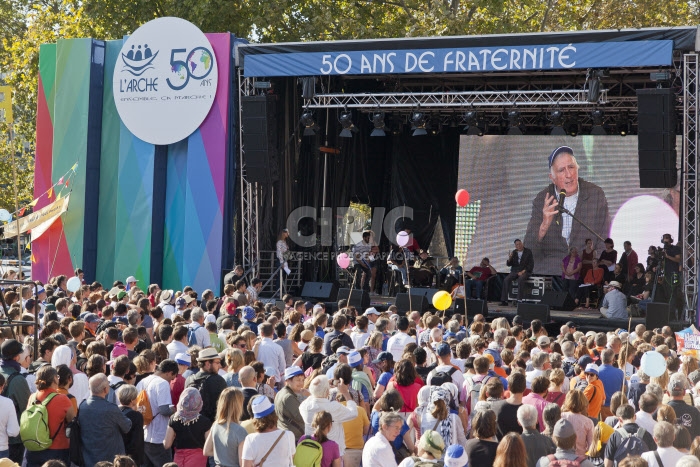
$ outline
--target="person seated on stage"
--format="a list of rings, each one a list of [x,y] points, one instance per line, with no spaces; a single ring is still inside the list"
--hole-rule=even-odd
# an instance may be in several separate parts
[[[484,257],[481,261],[479,266],[475,266],[466,273],[467,278],[465,284],[465,293],[467,298],[471,298],[472,287],[474,287],[476,291],[476,298],[479,299],[482,297],[482,291],[487,280],[492,276],[496,275],[497,271],[490,265],[490,261],[488,257]]]
[[[642,293],[644,289],[645,282],[645,268],[642,263],[638,263],[634,268],[634,270],[629,282],[626,283],[627,289],[627,296],[630,297],[636,296]],[[626,289],[623,285],[623,291]]]
[[[612,319],[621,319],[625,320],[628,318],[627,307],[627,298],[621,291],[622,285],[616,281],[611,281],[608,285],[608,290],[604,298],[600,309],[601,313],[601,317]]]
[[[402,283],[405,288],[409,288],[407,273],[407,263],[405,259],[407,250],[399,246],[394,244],[391,248],[387,262],[388,266],[394,271],[399,271],[402,279]]]
[[[452,291],[455,285],[462,283],[463,270],[459,263],[458,257],[451,257],[448,264],[440,270],[439,274],[440,278],[440,282],[442,285],[442,289],[448,292]]]
[[[630,302],[637,302],[638,309],[645,314],[647,310],[647,306],[652,300],[651,296],[653,289],[653,283],[654,273],[650,272],[646,272],[644,276],[646,282],[641,293],[637,295],[630,295]]]
[[[430,256],[428,250],[420,250],[418,259],[410,271],[411,281],[412,284],[418,287],[430,287],[432,283],[433,278],[438,272],[436,267],[434,258]]]
[[[623,285],[623,289],[627,281],[627,276],[622,270],[622,266],[618,263],[616,263],[614,268],[613,275],[614,273],[613,281],[616,281]],[[610,281],[605,281],[605,285],[608,285]]]
[[[590,292],[595,286],[598,290],[603,283],[604,275],[604,268],[598,266],[598,261],[594,258],[592,261],[592,269],[588,271],[583,283],[579,288],[579,294],[575,301],[577,306],[585,297],[585,308],[588,309],[590,305]]]
[[[377,262],[373,248],[375,246],[372,238],[374,234],[369,229],[362,232],[362,240],[353,246],[353,256],[355,264],[358,268],[355,278],[356,286],[371,293],[374,292],[374,287],[377,269]]]

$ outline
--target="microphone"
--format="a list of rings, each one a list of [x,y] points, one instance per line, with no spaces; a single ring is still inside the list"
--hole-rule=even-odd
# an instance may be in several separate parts
[[[564,206],[564,201],[566,197],[566,191],[565,189],[561,189],[559,196],[559,205],[558,203],[559,211],[559,215],[558,213],[556,222],[558,226],[559,224],[559,219],[560,219],[562,215],[561,210]]]

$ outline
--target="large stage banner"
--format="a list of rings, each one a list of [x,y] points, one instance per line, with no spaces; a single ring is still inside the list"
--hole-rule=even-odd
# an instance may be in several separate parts
[[[228,34],[204,34],[187,21],[174,18],[161,18],[148,23],[123,40],[105,42],[88,39],[61,41],[41,47],[35,193],[42,194],[53,184],[69,162],[85,168],[76,172],[70,205],[49,230],[33,244],[33,278],[44,281],[59,274],[71,275],[74,268],[84,268],[87,280],[108,284],[134,274],[145,289],[152,281],[177,290],[189,284],[201,291],[208,288],[219,294],[224,239],[223,214],[228,172],[227,161],[231,153],[229,119],[231,100],[232,35]],[[45,196],[36,207],[38,211],[47,204]],[[93,67],[99,58],[101,69]]]
[[[649,40],[640,41],[534,45],[495,47],[442,48],[407,50],[379,50],[357,51],[330,50],[323,52],[261,53],[245,55],[244,72],[246,77],[395,74],[456,73],[499,71],[524,71],[627,67],[670,66],[673,62],[673,40]]]
[[[20,218],[19,223],[19,234],[32,230],[32,241],[38,239],[57,219],[62,214],[67,211],[69,203],[70,196],[59,199],[41,209],[37,210],[26,216]],[[10,222],[4,227],[3,238],[7,239],[17,236],[18,222]]]

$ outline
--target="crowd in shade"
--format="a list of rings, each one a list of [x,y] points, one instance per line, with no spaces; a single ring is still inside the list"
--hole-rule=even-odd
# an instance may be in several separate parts
[[[359,310],[345,303],[310,303],[286,295],[278,306],[258,300],[259,281],[240,278],[225,286],[221,298],[209,290],[162,290],[156,283],[143,288],[134,276],[105,289],[99,282],[67,288],[68,277],[59,276],[44,284],[4,287],[4,314],[24,325],[2,328],[0,350],[0,466],[195,467],[438,467],[659,466],[700,467],[700,371],[697,358],[677,351],[675,335],[669,327],[582,332],[571,321],[550,335],[540,321],[524,322],[476,315],[470,323],[458,314],[370,308]]]

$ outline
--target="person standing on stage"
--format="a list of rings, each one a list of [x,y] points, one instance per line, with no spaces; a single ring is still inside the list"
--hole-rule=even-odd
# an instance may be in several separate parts
[[[276,246],[275,269],[276,271],[281,265],[285,274],[288,275],[292,272],[289,268],[288,262],[290,255],[288,240],[289,236],[289,230],[285,228],[281,230],[277,238]],[[280,289],[280,284],[279,273],[275,275],[275,289]]]
[[[562,145],[549,155],[549,178],[552,183],[538,193],[533,202],[531,218],[528,224],[524,242],[532,248],[538,274],[556,275],[561,272],[561,261],[569,252],[569,246],[582,245],[590,234],[581,223],[577,222],[568,214],[559,212],[560,194],[565,191],[564,207],[597,234],[604,236],[609,235],[610,223],[607,199],[602,189],[596,185],[579,178],[579,167],[572,148]],[[596,249],[596,240],[592,247]]]
[[[682,286],[681,282],[680,265],[682,258],[681,248],[677,246],[673,243],[673,237],[668,233],[663,235],[662,239],[663,245],[663,273],[664,275],[662,284],[665,300],[667,300],[670,306],[670,311],[669,318],[680,319],[676,311],[680,308],[682,311],[681,296],[680,291]]]
[[[501,296],[501,306],[507,306],[508,293],[513,281],[517,281],[518,285],[518,301],[523,300],[524,290],[524,286],[531,274],[535,265],[532,251],[524,247],[523,243],[519,238],[514,241],[515,248],[510,254],[508,259],[506,265],[511,267],[511,271],[505,278]]]
[[[373,233],[369,230],[365,230],[362,234],[362,240],[353,246],[353,255],[355,264],[359,269],[356,274],[356,287],[370,292],[374,292],[374,287],[377,270],[377,261],[375,257],[376,250],[373,239]]]

